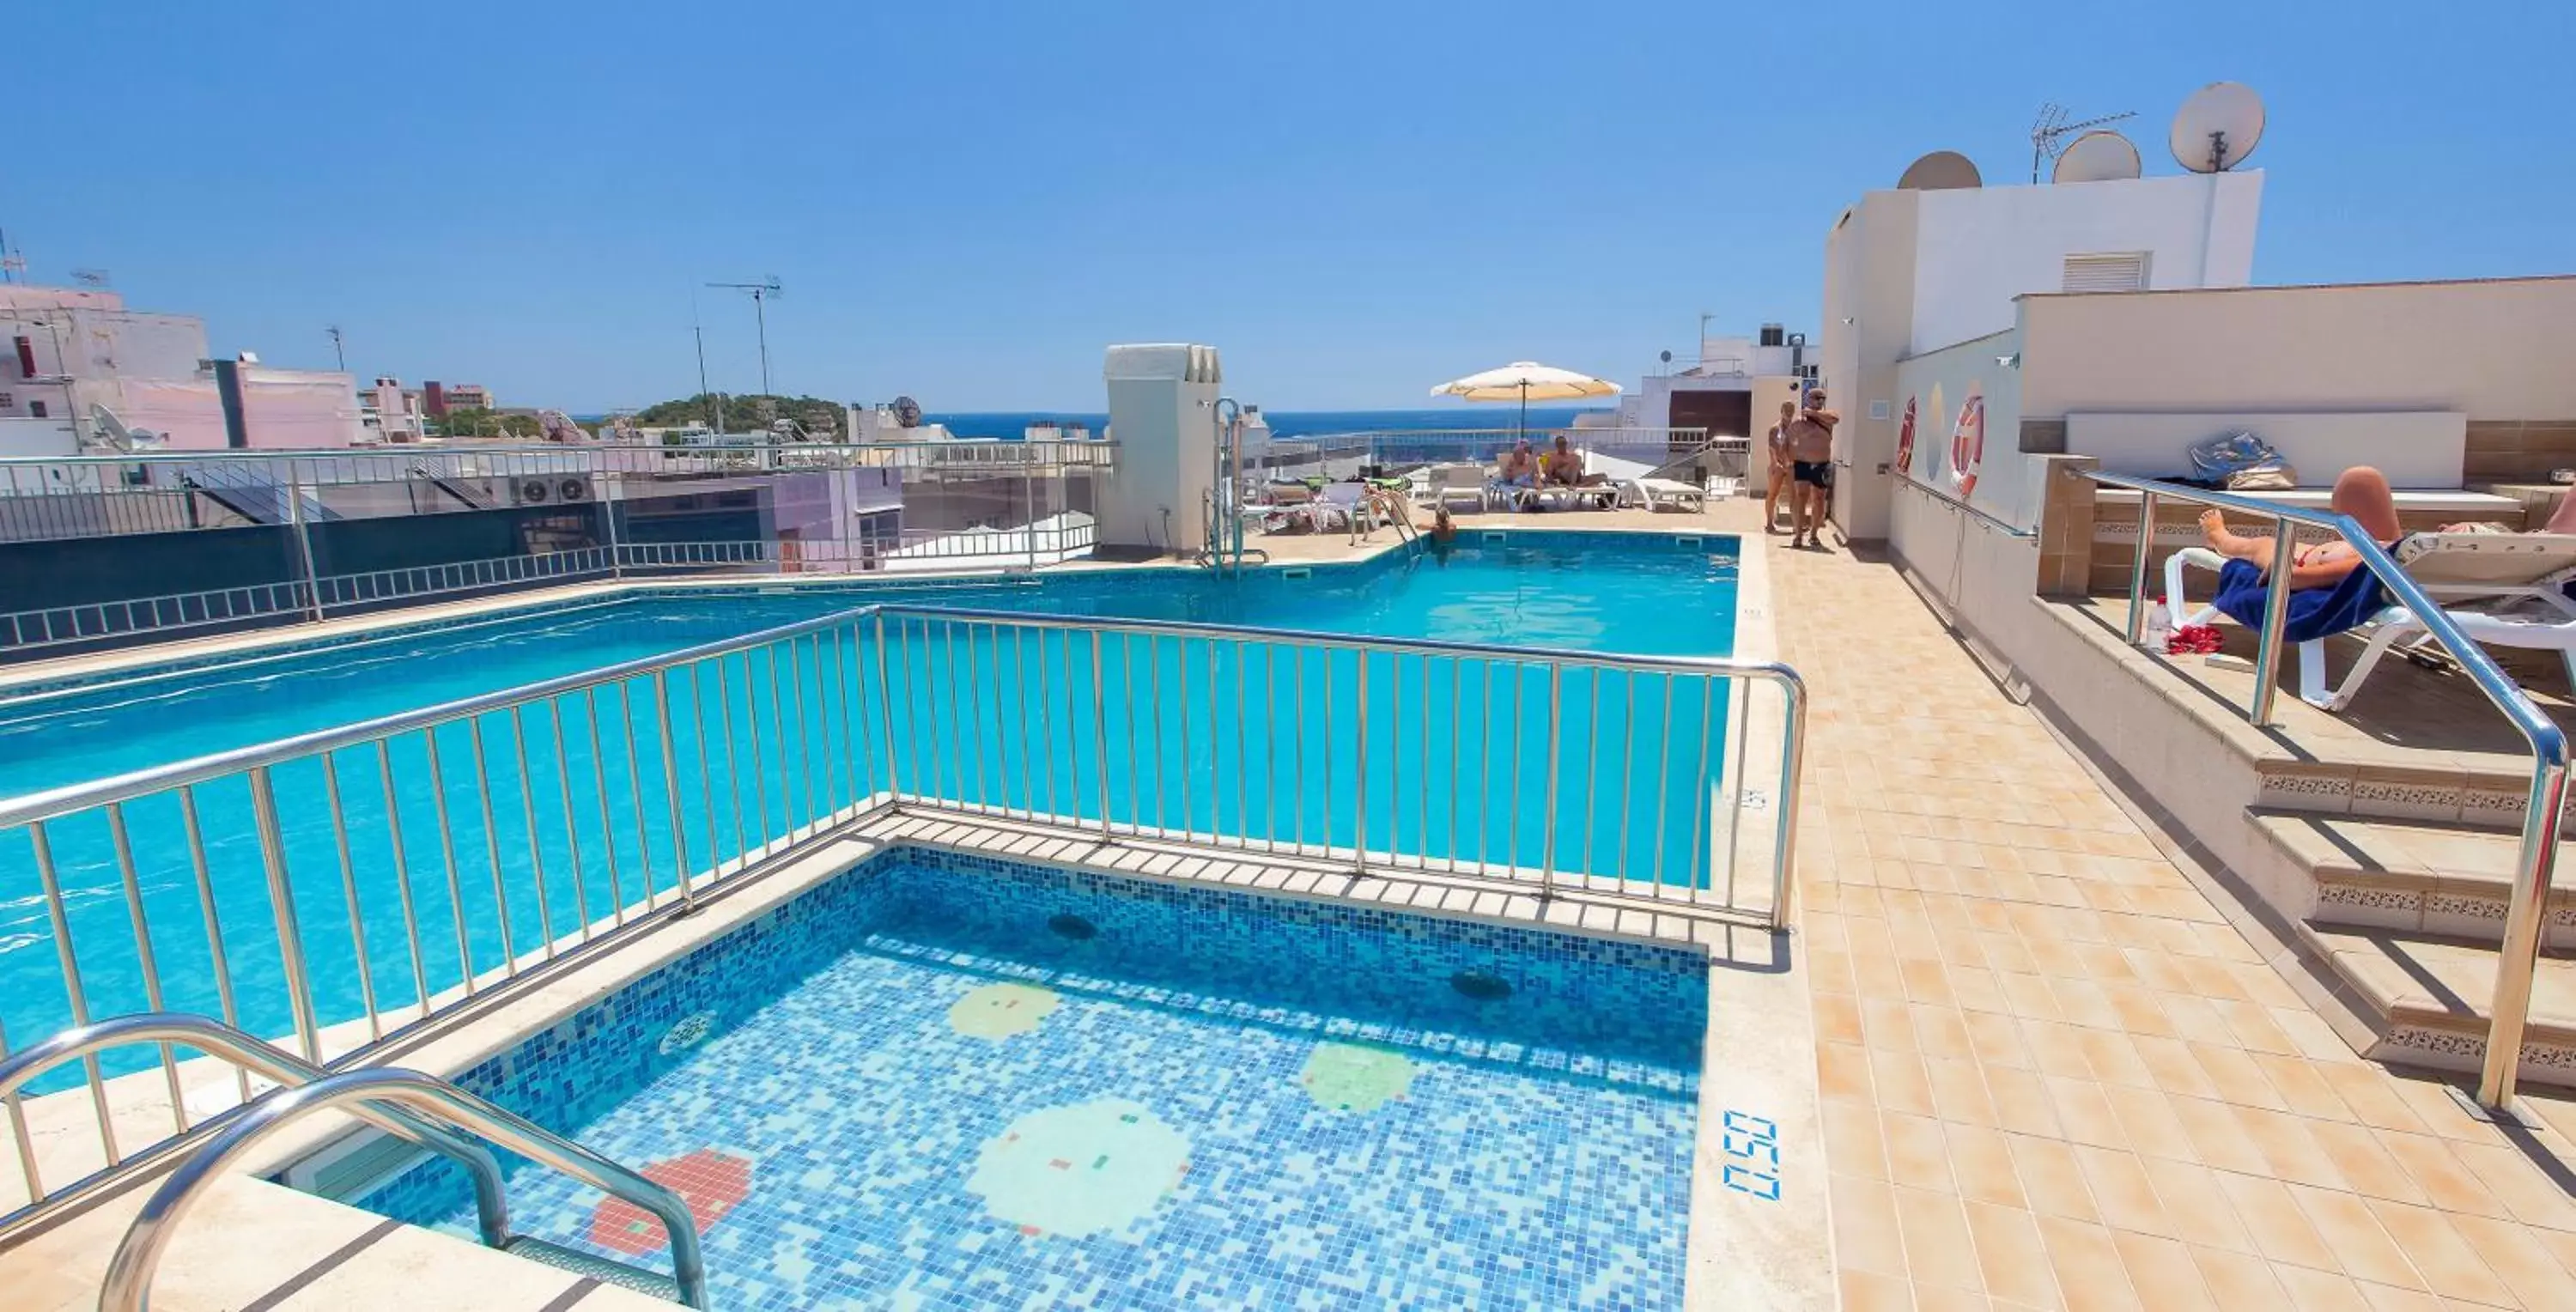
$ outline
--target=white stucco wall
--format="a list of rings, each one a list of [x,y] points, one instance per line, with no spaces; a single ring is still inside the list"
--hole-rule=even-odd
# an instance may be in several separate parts
[[[2027,415],[2054,419],[2078,410],[2457,411],[2471,420],[2565,420],[2576,417],[2576,276],[2501,280],[2263,288],[2136,295],[2043,295],[2024,299]]]
[[[2067,255],[2146,252],[2150,288],[2240,287],[2250,282],[2263,176],[2255,170],[2217,175],[2183,175],[2094,183],[1945,190],[1920,193],[1913,269],[1913,312],[1907,352],[1918,354],[2013,326],[2013,297],[2061,290]]]
[[[1976,482],[1967,499],[1983,512],[2021,527],[2036,525],[2038,510],[2036,487],[2029,474],[2030,458],[2020,454],[2018,433],[2022,409],[2022,372],[1997,360],[2016,353],[2016,332],[2007,330],[1905,360],[1897,366],[1893,410],[1899,427],[1908,400],[1917,406],[1917,428],[1909,472],[1913,478],[1954,496],[1960,494],[1952,459],[1953,439],[1961,412],[1972,389],[1983,396],[1985,437]]]

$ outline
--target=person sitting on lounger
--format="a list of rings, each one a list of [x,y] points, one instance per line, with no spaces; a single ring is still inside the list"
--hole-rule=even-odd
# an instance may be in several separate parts
[[[1567,436],[1560,434],[1554,438],[1553,448],[1544,462],[1545,481],[1552,485],[1579,486],[1584,480],[1583,458],[1572,450]]]
[[[1500,459],[1497,480],[1507,487],[1534,489],[1538,486],[1541,475],[1540,464],[1527,438],[1517,440],[1514,448]]]
[[[2350,544],[2339,539],[2295,549],[2286,579],[2291,590],[2284,636],[2293,643],[2331,635],[2358,626],[2387,604],[2382,585]],[[2225,557],[2214,606],[2244,626],[2259,630],[2264,622],[2270,582],[2277,564],[2273,537],[2247,537],[2228,530],[2219,510],[2206,510],[2199,520],[2208,548]],[[2357,466],[2337,478],[2327,509],[2352,517],[2382,548],[2393,548],[2402,536],[2393,493],[2384,475],[2370,466]]]

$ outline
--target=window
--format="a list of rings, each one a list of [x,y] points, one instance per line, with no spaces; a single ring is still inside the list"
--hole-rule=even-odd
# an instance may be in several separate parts
[[[2148,254],[2143,252],[2111,254],[2074,254],[2064,257],[2062,288],[2065,292],[2105,292],[2145,290],[2148,285]]]
[[[38,400],[30,400],[29,405],[30,416],[36,418],[47,418],[49,413],[45,402]]]

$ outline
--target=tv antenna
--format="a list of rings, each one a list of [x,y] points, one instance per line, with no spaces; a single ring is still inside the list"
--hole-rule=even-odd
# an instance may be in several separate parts
[[[325,332],[333,343],[339,371],[345,373],[346,369],[343,331],[337,324],[326,326]]]
[[[773,274],[758,282],[709,282],[708,287],[747,292],[754,301],[760,353],[763,396],[771,395],[770,373],[765,334],[765,299],[782,294],[783,289],[780,279]]]
[[[2052,101],[2042,104],[2029,133],[2033,148],[2031,182],[2038,183],[2043,162],[2056,158],[2062,149],[2060,142],[2070,136],[2137,116],[2134,110],[2073,122],[2069,122],[2069,111],[2061,104]]]
[[[2193,172],[2212,173],[2228,171],[2252,155],[2265,127],[2265,109],[2259,95],[2241,83],[2219,82],[2204,87],[2189,98],[2177,114],[2171,130],[2170,145],[2177,162]]]

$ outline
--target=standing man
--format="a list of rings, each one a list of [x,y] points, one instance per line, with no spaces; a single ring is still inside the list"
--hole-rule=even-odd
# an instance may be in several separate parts
[[[1776,534],[1777,514],[1783,493],[1791,486],[1792,466],[1787,447],[1787,432],[1798,411],[1795,400],[1782,400],[1777,421],[1767,432],[1768,463],[1766,490],[1763,498],[1766,535]],[[1792,510],[1793,523],[1796,515],[1793,503]]]
[[[1823,388],[1808,390],[1804,405],[1786,428],[1786,443],[1792,463],[1792,491],[1794,514],[1792,547],[1800,545],[1801,538],[1810,548],[1823,549],[1819,535],[1827,510],[1827,496],[1831,485],[1833,432],[1840,415],[1824,408],[1827,398]]]

